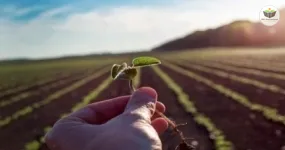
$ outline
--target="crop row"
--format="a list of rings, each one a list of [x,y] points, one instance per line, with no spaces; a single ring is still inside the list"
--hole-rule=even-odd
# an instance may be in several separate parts
[[[87,75],[79,76],[78,76],[65,79],[58,81],[60,82],[55,82],[51,84],[49,84],[39,88],[40,89],[30,91],[22,92],[6,100],[2,100],[0,103],[0,108],[3,107],[7,106],[20,101],[26,98],[28,98],[34,95],[38,95],[43,91],[44,91],[60,86],[68,83],[74,81],[78,80],[85,77]]]
[[[36,80],[41,79],[59,76],[67,72],[72,72],[76,71],[81,72],[84,70],[91,69],[97,66],[98,65],[106,64],[110,64],[110,59],[98,60],[102,58],[97,58],[99,59],[84,60],[68,61],[70,60],[60,61],[62,60],[58,61],[50,62],[52,61],[44,62],[34,62],[22,64],[17,64],[3,65],[3,67],[1,63],[0,78],[0,83],[7,85],[12,85],[16,86],[28,84]],[[111,61],[115,61],[112,58]]]
[[[245,58],[248,59],[249,59],[253,61],[261,61],[265,63],[269,63],[275,66],[281,67],[285,67],[285,63],[284,59],[281,59],[285,56],[283,55],[276,55],[278,56],[270,57],[263,57],[265,56],[261,57],[256,57],[258,56],[251,57],[249,56]]]
[[[25,86],[29,85],[34,84],[34,81],[43,80],[47,80],[49,79],[63,77],[68,74],[79,72],[86,70],[86,68],[82,68],[84,69],[68,70],[46,70],[42,72],[35,72],[33,71],[29,72],[25,72],[21,74],[15,74],[18,72],[12,72],[12,71],[5,75],[2,75],[1,78],[1,88],[0,89],[6,89],[13,88],[21,86]]]
[[[29,72],[29,74],[25,73],[21,73],[10,71],[12,72],[6,73],[7,72],[3,73],[2,74],[0,78],[1,86],[3,88],[10,88],[14,86],[24,85],[34,81],[38,79],[50,78],[50,77],[55,75],[58,74],[59,71],[55,71],[51,70],[50,71],[40,72]]]
[[[93,90],[87,95],[84,97],[83,98],[80,102],[76,104],[71,108],[71,112],[77,111],[78,110],[82,108],[88,104],[92,101],[96,99],[96,98],[103,90],[107,88],[112,81],[112,79],[108,77],[108,78],[103,81],[100,85]],[[31,141],[26,144],[25,146],[25,150],[38,150],[45,141],[44,142],[44,137],[43,135],[40,139],[40,141],[36,140]],[[53,127],[49,126],[46,126],[44,129],[44,133],[46,133]],[[69,114],[67,113],[60,115],[60,118],[66,117]]]
[[[200,125],[205,127],[208,131],[214,137],[213,142],[214,140],[216,150],[232,150],[233,148],[233,144],[229,141],[226,138],[226,137],[222,131],[217,128],[210,118],[199,112],[195,106],[195,104],[190,100],[188,95],[184,92],[182,88],[164,72],[158,67],[154,66],[156,67],[152,67],[155,72],[168,86],[168,88],[172,90],[176,95],[178,99],[178,102],[181,104],[185,111],[192,114],[196,123]]]
[[[285,73],[285,71],[284,67],[280,67],[271,65],[270,64],[258,61],[250,62],[252,61],[244,60],[238,60],[240,59],[232,60],[224,59],[220,59],[218,60],[212,60],[214,61],[222,63],[224,63],[240,67],[254,68],[258,69],[271,71],[276,72],[280,72]]]
[[[197,63],[202,64],[205,66],[211,67],[228,71],[230,71],[238,73],[243,73],[247,74],[252,75],[263,77],[275,79],[281,80],[285,80],[285,75],[277,73],[263,71],[255,69],[242,68],[238,67],[230,66],[215,62],[204,62],[200,61]]]
[[[263,64],[268,66],[272,66],[280,68],[284,68],[285,67],[285,63],[284,61],[282,62],[277,62],[283,60],[281,59],[275,59],[275,61],[273,60],[269,60],[268,58],[260,57],[253,56],[253,57],[248,56],[238,57],[232,56],[234,57],[228,57],[224,59],[229,60],[235,60],[233,61],[238,60],[243,61],[247,63],[254,62],[256,62],[256,64],[261,64],[261,65]]]
[[[266,65],[270,64],[272,66],[280,68],[284,68],[285,67],[285,63],[283,60],[282,62],[282,57],[284,57],[284,54],[283,56],[281,55],[277,55],[281,58],[276,58],[276,55],[275,57],[267,58],[263,56],[254,56],[246,55],[248,56],[235,57],[237,56],[225,57],[227,58],[223,57],[221,59],[225,58],[226,59],[233,60],[237,60],[249,62],[256,62],[258,64],[266,64]]]
[[[54,82],[61,79],[66,78],[72,75],[72,72],[67,72],[69,73],[66,73],[60,76],[55,78],[52,76],[45,78],[44,78],[40,80],[35,82],[31,81],[31,83],[29,84],[27,84],[20,86],[10,89],[7,90],[0,93],[0,98],[5,96],[8,95],[21,91],[26,90],[32,87],[36,86],[40,86],[50,82]]]
[[[226,78],[245,84],[253,85],[254,86],[258,88],[270,91],[275,93],[279,93],[285,95],[285,89],[282,88],[276,85],[264,83],[264,82],[252,79],[234,74],[214,69],[213,69],[199,65],[193,64],[188,63],[184,61],[175,61],[175,64],[178,64],[184,66],[201,71],[207,73],[215,75],[219,77]]]
[[[96,70],[103,67],[101,66],[99,66],[94,69],[81,69],[81,71],[75,71],[67,73],[65,71],[65,74],[60,77],[56,77],[58,78],[52,80],[51,82],[40,87],[36,90],[32,90],[20,92],[20,93],[6,100],[2,100],[2,102],[0,102],[0,108],[11,104],[20,100],[39,93],[42,91],[45,91],[50,89],[64,84],[71,81],[79,79],[83,77],[91,74],[95,72],[93,71],[98,71]],[[32,84],[26,86],[26,87],[39,86],[38,83],[34,83]],[[48,77],[51,79],[52,79],[52,77]]]
[[[27,106],[18,110],[18,111],[14,113],[10,116],[5,117],[5,118],[0,120],[0,127],[2,127],[11,123],[13,123],[11,122],[20,118],[33,112],[34,110],[39,108],[43,106],[48,104],[53,101],[56,100],[67,93],[68,93],[82,86],[90,81],[95,79],[108,72],[109,71],[109,67],[103,67],[105,68],[101,69],[97,72],[83,79],[78,81],[71,85],[50,95],[46,98],[40,101],[34,103],[29,106]]]
[[[220,84],[216,83],[211,80],[208,79],[193,72],[189,71],[177,66],[167,62],[164,62],[164,65],[174,71],[181,74],[193,79],[206,85],[212,88],[218,92],[234,100],[253,111],[256,111],[262,113],[264,117],[275,122],[282,123],[284,126],[285,124],[285,116],[280,115],[276,109],[266,106],[254,103],[249,100],[246,96],[241,94],[226,87]]]
[[[78,110],[89,104],[92,101],[96,100],[96,99],[100,93],[104,90],[111,84],[112,80],[111,78],[108,78],[105,80],[97,87],[87,95],[84,97],[83,98],[80,102],[76,104],[71,108],[71,112],[77,111]],[[40,149],[41,145],[45,143],[44,138],[44,136],[43,136],[39,138],[41,139],[39,140],[35,140],[28,142],[25,146],[25,150],[36,150]],[[138,69],[138,73],[133,82],[135,87],[138,87],[140,83],[140,75],[141,77],[140,69]],[[52,127],[50,126],[46,126],[43,130],[44,133],[46,134]],[[65,114],[61,114],[60,118],[66,117],[69,113],[63,113]]]

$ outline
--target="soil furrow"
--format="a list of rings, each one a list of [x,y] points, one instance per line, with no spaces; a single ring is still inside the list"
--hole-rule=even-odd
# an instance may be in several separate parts
[[[41,86],[50,84],[55,83],[61,80],[64,80],[73,76],[79,75],[83,73],[81,72],[77,72],[64,76],[53,77],[55,78],[53,79],[52,79],[46,82],[38,84],[38,83],[35,82],[41,82],[40,78],[39,80],[34,80],[35,84],[32,84],[30,87],[24,88],[20,90],[14,91],[10,93],[5,94],[0,96],[0,101],[2,101],[10,98],[14,96],[20,94],[18,93],[26,92],[39,89]],[[20,88],[20,86],[16,87],[14,88]],[[4,90],[3,92],[5,92]]]
[[[81,100],[81,98],[87,94],[99,84],[107,77],[109,76],[109,73],[105,73],[99,77],[92,80],[86,84],[62,96],[53,102],[38,109],[26,116],[24,116],[18,120],[16,120],[8,126],[1,128],[0,137],[1,145],[0,150],[18,150],[24,147],[25,143],[37,138],[40,138],[42,134],[42,131],[45,126],[54,124],[61,114],[69,112],[71,107],[77,102]],[[10,133],[17,133],[17,135],[12,134]]]
[[[183,132],[186,137],[193,138],[192,142],[197,140],[199,144],[198,149],[201,150],[209,150],[213,149],[213,144],[209,137],[207,130],[200,126],[195,123],[191,114],[184,111],[183,109],[178,102],[175,93],[172,92],[168,87],[163,80],[159,78],[159,76],[154,73],[154,71],[149,68],[144,68],[140,70],[142,71],[141,86],[149,86],[153,88],[157,91],[158,95],[158,100],[164,103],[166,107],[166,115],[176,122],[177,124],[182,123],[186,123],[187,121],[187,125],[180,127],[181,131]],[[173,135],[171,135],[171,130],[160,136],[162,137],[163,149],[166,150],[174,150],[175,148],[179,143],[180,142],[178,137]],[[191,140],[188,141],[191,143]]]
[[[280,93],[273,92],[268,90],[262,89],[252,85],[246,84],[227,78],[220,77],[213,74],[203,72],[192,68],[187,66],[187,62],[185,65],[177,65],[185,69],[195,72],[200,75],[212,80],[216,82],[242,94],[248,96],[246,97],[252,101],[252,102],[260,104],[265,105],[278,109],[281,114],[285,114],[285,95]]]
[[[285,145],[285,127],[280,124],[271,122],[264,117],[260,113],[254,112],[245,107],[231,98],[227,97],[208,86],[191,78],[185,76],[173,71],[165,66],[160,67],[165,71],[188,93],[191,98],[195,103],[197,108],[214,122],[218,128],[222,130],[229,140],[233,142],[237,150],[278,150]]]
[[[225,71],[229,73],[232,73],[237,75],[242,76],[249,78],[256,79],[254,80],[259,80],[265,82],[269,84],[272,84],[277,85],[283,88],[285,88],[285,80],[278,79],[269,77],[265,77],[260,75],[251,74],[241,71],[243,70],[237,70],[242,67],[236,67],[228,65],[222,65],[228,67],[229,67],[234,70],[230,70],[226,68],[221,67],[217,67],[211,66],[211,62],[202,62],[188,61],[194,64],[198,64],[208,67]],[[262,71],[259,73],[261,74],[264,72]],[[234,68],[237,68],[235,72]],[[210,65],[207,65],[208,64]]]
[[[285,69],[282,67],[275,67],[270,64],[266,63],[259,62],[257,61],[249,62],[245,62],[245,60],[241,59],[236,59],[234,58],[231,60],[222,59],[218,60],[211,60],[213,61],[221,63],[227,65],[229,65],[237,67],[241,67],[251,69],[258,69],[258,70],[270,72],[283,74],[285,73]]]
[[[0,109],[0,113],[2,117],[11,115],[19,109],[20,109],[24,106],[26,106],[33,103],[41,100],[47,97],[51,94],[66,87],[67,87],[72,84],[84,78],[84,76],[80,77],[82,78],[76,77],[69,77],[71,78],[75,78],[59,86],[51,88],[52,89],[45,90],[43,89],[39,92],[29,97],[24,98],[17,102],[10,105],[5,106]]]

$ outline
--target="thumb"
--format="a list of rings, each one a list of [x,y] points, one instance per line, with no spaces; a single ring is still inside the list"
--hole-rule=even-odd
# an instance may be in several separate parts
[[[137,120],[138,119],[142,119],[149,122],[149,123],[151,122],[151,118],[154,113],[157,100],[157,94],[155,90],[151,88],[147,87],[142,87],[144,88],[137,89],[132,95],[125,109],[124,114],[129,115],[133,117]]]

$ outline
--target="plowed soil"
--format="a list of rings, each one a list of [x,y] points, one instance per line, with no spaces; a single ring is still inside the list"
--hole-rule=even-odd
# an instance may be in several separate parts
[[[75,90],[64,95],[52,102],[40,108],[35,110],[31,114],[24,116],[10,124],[1,128],[0,136],[1,146],[0,150],[18,150],[23,149],[24,145],[28,142],[41,137],[43,134],[43,128],[49,125],[53,125],[60,116],[61,114],[69,112],[73,105],[77,103],[93,89],[97,87],[109,74],[107,73],[98,78],[93,80],[82,86],[76,89]]]
[[[254,112],[243,106],[232,99],[223,95],[219,93],[213,89],[203,84],[185,76],[175,72],[163,66],[161,68],[168,73],[168,75],[174,79],[188,94],[190,98],[194,101],[198,110],[199,110],[211,119],[215,123],[218,128],[222,130],[229,140],[233,142],[237,150],[280,150],[285,143],[285,129],[284,125],[272,122],[264,117],[259,113]]]
[[[257,87],[249,84],[246,84],[226,78],[220,77],[213,74],[208,73],[187,67],[187,64],[183,65],[178,65],[181,67],[188,70],[196,73],[211,80],[237,92],[243,95],[247,95],[245,96],[254,103],[256,103],[272,107],[278,109],[278,110],[281,114],[285,114],[285,95],[280,93],[278,93],[263,89]],[[248,78],[251,79],[257,80],[253,78],[252,78]],[[258,81],[263,81],[261,80],[260,80]],[[267,84],[270,85],[270,83]]]
[[[148,68],[144,68],[143,70],[142,68],[142,73],[141,86],[148,86],[153,88],[157,91],[158,95],[158,100],[164,103],[166,107],[166,114],[167,116],[178,124],[181,123],[187,123],[187,125],[179,127],[179,128],[183,133],[185,137],[193,139],[194,140],[189,140],[189,144],[193,143],[194,141],[198,142],[198,144],[197,149],[202,150],[212,150],[213,148],[213,144],[209,137],[209,135],[207,131],[202,127],[196,124],[193,119],[191,115],[183,110],[182,106],[178,103],[177,99],[177,95],[168,88],[168,87],[159,76],[155,74],[155,72]],[[163,144],[163,149],[166,150],[174,150],[179,143],[180,142],[180,138],[174,134],[173,133],[171,129],[170,130],[161,136],[161,137]]]

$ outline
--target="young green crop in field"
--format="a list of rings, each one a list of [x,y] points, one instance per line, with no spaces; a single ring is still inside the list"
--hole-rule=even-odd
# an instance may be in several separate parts
[[[50,103],[51,102],[56,100],[63,95],[72,91],[82,86],[90,81],[95,79],[104,74],[108,72],[108,68],[103,68],[99,71],[87,77],[76,82],[69,86],[50,95],[44,99],[40,101],[34,103],[29,106],[24,107],[13,113],[13,114],[2,119],[0,119],[0,128],[7,125],[16,120],[34,111],[34,110],[39,108]]]
[[[224,94],[224,95],[229,97],[238,102],[244,106],[254,111],[261,112],[265,118],[266,118],[269,120],[280,123],[285,124],[285,116],[280,114],[275,108],[273,108],[259,104],[251,102],[246,96],[239,93],[228,88],[224,86],[197,74],[188,70],[186,70],[182,68],[167,62],[166,65],[169,68],[181,74],[200,82],[205,84],[210,87],[214,89],[220,93]]]
[[[174,80],[158,67],[153,67],[154,72],[166,83],[167,83],[168,88],[170,89],[177,95],[178,101],[182,106],[186,112],[188,112],[192,114],[197,124],[199,124],[207,129],[209,133],[215,137],[213,140],[215,144],[215,149],[218,150],[233,150],[234,148],[233,144],[229,141],[221,130],[217,128],[215,124],[211,121],[212,120],[200,112],[199,111],[196,107],[195,104],[183,90]]]

